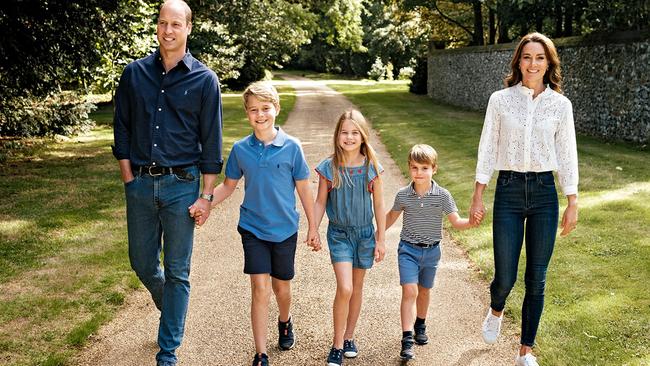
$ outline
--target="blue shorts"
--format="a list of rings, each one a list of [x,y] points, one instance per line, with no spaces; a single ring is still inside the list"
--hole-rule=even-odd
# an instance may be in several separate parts
[[[416,284],[429,289],[433,287],[435,276],[441,256],[440,244],[429,248],[422,248],[402,240],[399,244],[398,249],[398,261],[400,280],[400,285],[411,284]]]
[[[262,240],[258,238],[252,233],[238,226],[237,229],[241,236],[244,252],[244,273],[249,274],[270,274],[271,276],[280,280],[292,280],[295,274],[294,266],[297,241],[297,232],[282,242],[274,242]]]
[[[332,263],[343,262],[351,262],[354,268],[365,269],[369,269],[373,266],[375,245],[374,228],[372,224],[361,227],[355,227],[351,226],[347,227],[329,223],[327,233],[327,238],[331,261]]]

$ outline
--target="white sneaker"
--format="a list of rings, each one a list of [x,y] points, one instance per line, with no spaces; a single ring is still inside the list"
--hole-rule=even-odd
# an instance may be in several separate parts
[[[528,353],[523,356],[517,356],[515,365],[518,366],[539,366],[539,365],[536,360],[536,357],[531,354],[532,353]]]
[[[482,334],[483,338],[486,343],[491,344],[496,343],[497,338],[500,332],[503,317],[503,313],[498,317],[492,314],[491,309],[488,309],[488,312],[482,326]]]

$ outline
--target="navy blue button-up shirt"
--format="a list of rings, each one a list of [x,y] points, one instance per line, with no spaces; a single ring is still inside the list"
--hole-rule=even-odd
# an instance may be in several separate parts
[[[216,174],[221,172],[223,161],[221,154],[222,148],[222,114],[220,88],[218,78],[214,72],[197,60],[188,51],[180,62],[167,73],[164,68],[159,51],[128,64],[121,77],[115,98],[114,133],[114,141],[113,154],[118,160],[129,159],[132,165],[170,167],[197,164],[203,174]]]

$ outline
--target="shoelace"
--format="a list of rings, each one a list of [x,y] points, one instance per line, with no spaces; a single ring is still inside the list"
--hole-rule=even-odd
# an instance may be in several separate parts
[[[499,317],[492,316],[487,319],[487,326],[490,328],[494,328],[498,327],[498,326],[500,319]]]

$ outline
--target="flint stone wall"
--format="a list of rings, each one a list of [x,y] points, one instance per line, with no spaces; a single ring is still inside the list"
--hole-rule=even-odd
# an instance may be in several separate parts
[[[563,85],[564,94],[572,101],[577,132],[612,140],[621,140],[647,144],[650,137],[650,31],[634,31],[604,35],[554,39],[562,63]],[[508,73],[510,60],[517,43],[471,47],[448,50],[435,50],[431,45],[428,57],[428,95],[436,101],[484,112],[491,93],[504,87],[503,80]]]

